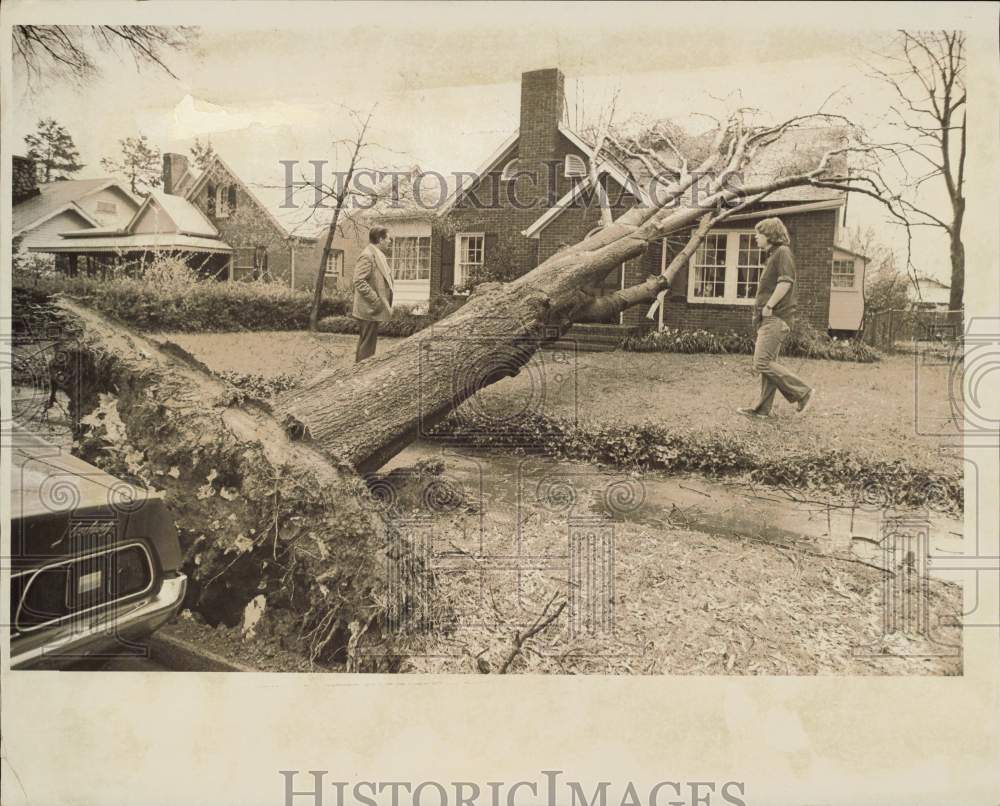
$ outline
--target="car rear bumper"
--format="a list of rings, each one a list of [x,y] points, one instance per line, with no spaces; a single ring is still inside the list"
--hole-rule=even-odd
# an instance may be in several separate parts
[[[187,577],[182,573],[164,579],[157,594],[120,608],[102,618],[89,620],[85,623],[62,625],[57,632],[31,637],[33,646],[25,646],[26,640],[22,639],[12,642],[11,669],[23,669],[34,667],[57,668],[102,653],[148,655],[146,648],[134,641],[150,634],[171,619],[180,610],[187,588]]]

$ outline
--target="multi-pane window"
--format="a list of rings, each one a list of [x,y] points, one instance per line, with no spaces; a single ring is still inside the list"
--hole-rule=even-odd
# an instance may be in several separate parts
[[[335,282],[343,273],[343,252],[340,250],[331,250],[327,257],[324,279],[329,280],[332,278]]]
[[[710,302],[720,304],[751,304],[758,293],[760,279],[766,262],[766,253],[757,246],[752,232],[729,231],[725,232],[710,232],[701,243],[689,265],[688,300],[692,302]]]
[[[695,254],[692,267],[693,273],[693,296],[697,298],[723,298],[725,294],[725,280],[727,257],[727,237],[725,233],[710,233],[704,239]]]
[[[459,288],[465,287],[469,281],[483,267],[485,246],[485,235],[481,233],[465,233],[456,235],[456,253],[454,287]]]
[[[117,213],[117,206],[115,202],[98,201],[96,205],[96,212],[101,213],[113,214]]]
[[[404,236],[392,236],[391,247],[389,261],[395,280],[425,280],[430,278],[430,237]]]
[[[758,291],[759,280],[765,261],[765,252],[756,245],[755,239],[751,233],[739,233],[739,250],[737,264],[737,277],[736,296],[740,299],[754,299]]]
[[[252,247],[238,247],[234,249],[233,264],[233,280],[248,280],[253,279],[255,268],[256,249]]]
[[[853,260],[843,260],[835,259],[832,264],[831,281],[832,288],[853,288],[855,284],[855,265]]]

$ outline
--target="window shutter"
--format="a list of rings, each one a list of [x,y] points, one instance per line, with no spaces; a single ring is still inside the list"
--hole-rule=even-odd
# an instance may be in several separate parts
[[[208,198],[207,203],[208,214],[214,217],[216,214],[216,198],[217,190],[215,185],[210,182],[207,186],[207,194]]]
[[[235,185],[230,185],[228,189],[228,204],[231,212],[235,211],[237,206],[237,189]]]
[[[498,254],[498,236],[494,233],[486,233],[484,237],[484,250],[483,261],[484,269],[496,266]]]
[[[449,237],[443,236],[440,238],[441,246],[441,266],[440,287],[434,290],[438,293],[442,293],[446,288],[450,288],[454,282],[454,269],[455,245],[456,241],[455,236]]]

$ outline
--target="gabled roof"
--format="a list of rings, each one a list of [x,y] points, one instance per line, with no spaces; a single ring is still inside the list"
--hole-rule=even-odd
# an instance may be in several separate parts
[[[216,152],[208,166],[184,193],[184,198],[191,201],[208,181],[215,168],[220,169],[228,175],[230,179],[241,187],[245,194],[251,198],[264,213],[270,221],[285,238],[294,239],[309,242],[315,242],[315,237],[291,234],[283,223],[266,207],[239,176]]]
[[[835,243],[833,248],[837,251],[862,259],[867,263],[871,261],[871,258],[858,252],[837,244]]]
[[[503,141],[500,145],[472,175],[462,175],[462,180],[438,211],[438,215],[445,215],[463,195],[468,192],[485,176],[494,171],[516,154],[515,148],[519,139],[519,128]],[[608,162],[602,162],[598,173],[608,173],[631,192],[641,196],[644,200],[648,200],[642,187],[633,182],[616,166]],[[566,126],[559,124],[556,129],[584,154],[590,154],[592,147],[584,138]]]
[[[950,290],[950,285],[947,284],[936,278],[925,275],[918,275],[916,279],[919,285],[920,284],[934,285],[941,289],[946,289]]]
[[[185,199],[160,192],[151,192],[124,228],[118,229],[103,227],[61,233],[58,242],[33,246],[30,251],[55,253],[62,252],[103,252],[159,250],[230,252],[232,248],[219,238],[219,233],[210,220],[196,207]],[[139,224],[147,216],[155,216],[155,230],[146,232],[135,232]]]
[[[526,229],[522,233],[525,237],[536,238],[545,227],[575,203],[578,198],[593,186],[590,176],[575,184],[570,190]],[[639,198],[643,205],[650,206],[652,202],[648,195],[633,179],[612,163],[602,163],[598,170],[598,176],[608,175],[615,179],[623,188]]]
[[[443,215],[452,208],[461,196],[470,190],[485,176],[497,168],[501,161],[505,159],[517,143],[519,136],[519,129],[517,129],[503,141],[500,145],[487,159],[472,176],[463,174],[461,180],[455,189],[448,197],[440,209],[437,215]]]
[[[62,212],[69,210],[79,215],[94,227],[100,224],[82,210],[77,203],[81,199],[110,187],[114,187],[126,198],[138,205],[138,201],[114,179],[106,177],[95,179],[67,180],[38,184],[39,193],[15,205],[12,210],[12,232],[15,236],[25,231],[33,229]]]
[[[209,219],[193,204],[184,198],[160,192],[151,192],[125,228],[125,232],[132,233],[141,217],[153,207],[164,213],[174,226],[174,232],[195,236],[208,237],[219,237],[219,232]],[[164,228],[160,228],[161,233],[170,231]]]

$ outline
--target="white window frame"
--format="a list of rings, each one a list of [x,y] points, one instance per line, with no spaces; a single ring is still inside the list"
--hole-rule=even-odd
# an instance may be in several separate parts
[[[858,274],[859,274],[856,261],[852,258],[840,258],[834,257],[831,264],[831,291],[849,292],[855,291],[857,287]],[[838,263],[850,264],[852,268],[852,280],[851,285],[834,285],[834,279],[836,272],[836,267]]]
[[[405,234],[394,235],[390,232],[392,239],[392,251],[388,259],[394,278],[403,282],[414,281],[429,281],[431,269],[431,235]],[[397,242],[411,239],[416,241],[418,264],[418,277],[403,277],[399,261],[399,255],[395,252]],[[422,246],[426,246],[426,254],[422,255],[420,251]],[[420,257],[425,258],[425,265],[421,265]]]
[[[224,184],[219,184],[215,190],[215,214],[216,218],[229,218],[228,190],[228,185]]]
[[[476,266],[480,267],[484,265],[485,257],[485,232],[461,232],[456,234],[455,242],[454,279],[453,286],[456,288],[464,287],[467,283],[469,278],[465,268],[467,266]],[[478,238],[482,239],[482,244],[480,252],[481,258],[478,263],[468,263],[462,260],[462,242],[463,238]]]
[[[238,281],[244,281],[251,277],[255,268],[255,257],[256,247],[234,247],[233,260],[231,270],[231,277]]]
[[[326,265],[326,269],[324,275],[324,281],[334,280],[335,281],[339,279],[343,276],[343,271],[344,255],[342,250],[336,249],[332,249],[327,256]]]
[[[117,214],[118,210],[116,202],[103,201],[99,200],[96,204],[96,213]]]
[[[740,235],[748,235],[752,241],[754,230],[750,230],[716,230],[708,232],[707,236],[726,235],[726,260],[724,278],[724,293],[722,297],[698,297],[694,295],[695,285],[697,252],[691,258],[688,263],[687,303],[744,306],[754,305],[755,296],[743,298],[737,296]],[[663,249],[663,269],[666,269],[666,249]]]

